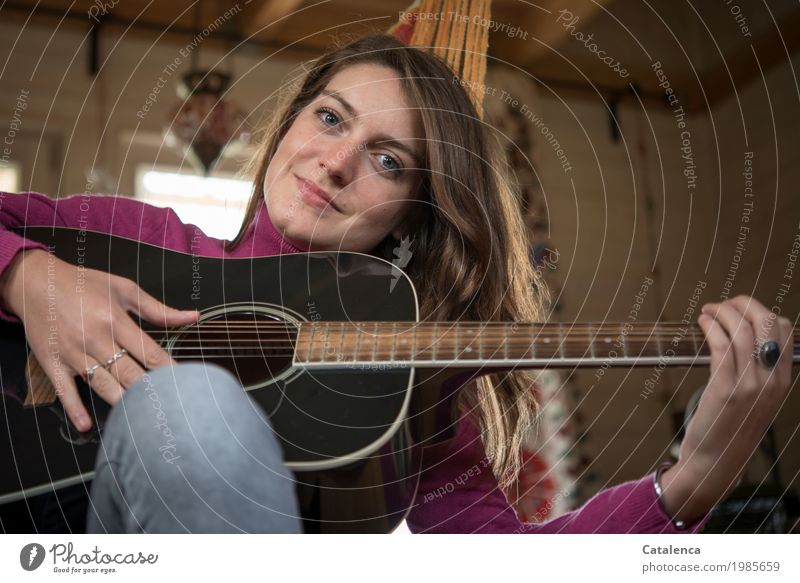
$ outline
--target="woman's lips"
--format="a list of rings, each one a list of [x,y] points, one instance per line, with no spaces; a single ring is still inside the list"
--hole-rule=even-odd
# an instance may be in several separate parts
[[[325,191],[319,188],[314,183],[296,176],[299,192],[304,201],[313,206],[321,209],[330,208],[339,212],[339,208],[333,203],[329,194]]]

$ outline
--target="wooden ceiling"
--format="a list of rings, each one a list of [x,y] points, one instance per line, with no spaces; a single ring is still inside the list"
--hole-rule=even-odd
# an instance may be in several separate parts
[[[669,69],[671,82],[690,109],[703,110],[800,48],[800,10],[795,0],[774,0],[767,5],[759,0],[736,0],[736,15],[726,2],[679,3],[655,0],[649,3],[637,0],[493,0],[492,15],[498,29],[490,33],[490,59],[530,72],[539,82],[556,90],[624,95],[634,85],[641,96],[663,100],[658,79],[649,66],[657,60]],[[297,60],[317,56],[335,40],[387,29],[410,4],[410,0],[236,0],[81,0],[71,2],[55,0],[17,0],[0,3],[0,18],[38,26],[99,27],[114,34],[131,34],[183,45],[189,38],[228,11],[234,14],[216,26],[203,42],[248,51],[260,51],[265,57]],[[574,36],[592,34],[594,43],[623,64],[630,75],[624,79]],[[564,9],[571,13],[572,28],[558,20]],[[521,33],[512,37],[507,33],[515,26]]]

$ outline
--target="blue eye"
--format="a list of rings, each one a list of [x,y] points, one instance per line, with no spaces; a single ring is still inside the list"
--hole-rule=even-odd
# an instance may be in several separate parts
[[[334,127],[340,123],[340,120],[337,114],[331,110],[326,108],[321,108],[316,111],[319,118],[325,126]]]
[[[400,174],[402,168],[398,160],[391,156],[386,154],[377,154],[381,160],[381,165],[385,170],[390,172],[393,174]]]

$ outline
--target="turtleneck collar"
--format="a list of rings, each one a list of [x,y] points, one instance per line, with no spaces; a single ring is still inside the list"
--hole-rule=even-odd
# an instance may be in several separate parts
[[[288,242],[276,228],[273,224],[264,201],[262,199],[257,208],[254,217],[248,228],[248,232],[242,246],[244,248],[249,248],[251,254],[259,254],[272,255],[301,253],[305,251]]]

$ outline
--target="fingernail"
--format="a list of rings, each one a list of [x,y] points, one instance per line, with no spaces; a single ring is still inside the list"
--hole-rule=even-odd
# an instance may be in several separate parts
[[[87,416],[82,414],[77,416],[76,422],[76,426],[79,431],[83,432],[89,429],[89,420]]]

